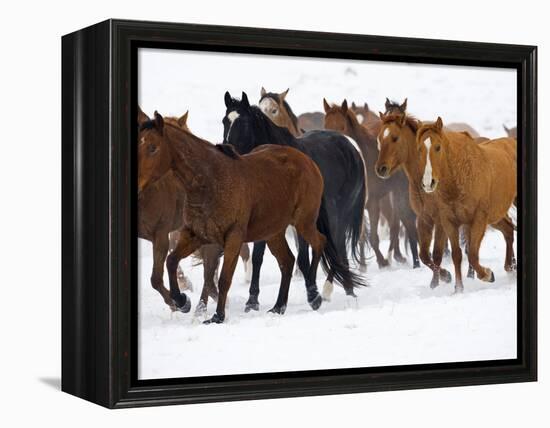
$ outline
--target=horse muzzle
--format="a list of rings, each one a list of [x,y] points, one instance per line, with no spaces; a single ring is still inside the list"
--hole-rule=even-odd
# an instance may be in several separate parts
[[[386,179],[390,176],[390,167],[389,169],[386,165],[382,165],[376,168],[376,174],[377,174],[379,178]]]
[[[437,187],[438,183],[436,180],[432,179],[430,183],[428,184],[427,184],[423,182],[422,185],[423,190],[427,193],[431,193],[435,191]]]

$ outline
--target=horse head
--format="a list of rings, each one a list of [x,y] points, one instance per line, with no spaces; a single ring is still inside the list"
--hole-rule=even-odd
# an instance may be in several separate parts
[[[138,119],[139,126],[138,131],[138,195],[148,184],[157,180],[165,174],[171,167],[171,159],[169,151],[166,147],[165,134],[165,125],[163,117],[155,110],[154,119],[150,119],[145,115]],[[148,120],[144,120],[146,116]]]
[[[447,140],[443,131],[443,124],[442,120],[439,116],[435,123],[422,125],[418,131],[416,139],[419,159],[419,169],[422,173],[422,188],[426,193],[430,193],[434,192],[445,171],[447,151]]]

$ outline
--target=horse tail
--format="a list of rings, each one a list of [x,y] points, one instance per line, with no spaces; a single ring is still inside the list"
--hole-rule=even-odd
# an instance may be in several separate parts
[[[349,267],[341,261],[343,256],[339,254],[331,233],[329,222],[329,218],[324,197],[321,204],[317,221],[317,227],[320,233],[324,235],[326,239],[325,247],[321,255],[321,264],[326,273],[332,272],[334,279],[346,289],[358,287],[367,285],[360,276],[350,271]]]

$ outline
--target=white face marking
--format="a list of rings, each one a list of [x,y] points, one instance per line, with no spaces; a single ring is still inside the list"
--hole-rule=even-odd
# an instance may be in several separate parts
[[[142,137],[140,140],[140,145],[143,145],[145,142],[145,137]]]
[[[277,104],[270,98],[265,97],[260,103],[259,106],[263,113],[267,116],[271,118],[273,118],[274,115],[273,111],[278,109],[277,108]]]
[[[390,133],[390,132],[389,128],[387,128],[384,130],[383,137],[386,138]]]
[[[386,128],[382,134],[382,137],[385,138],[390,134],[390,132],[389,128]],[[381,147],[382,141],[380,140],[380,136],[378,136],[377,141],[377,145],[378,151],[381,151]]]
[[[430,158],[431,139],[428,137],[424,142],[426,149],[426,164],[424,172],[422,181],[424,190],[428,192],[432,192],[431,186],[432,180],[432,168]]]
[[[364,120],[364,116],[362,114],[358,114],[356,115],[358,123],[361,124],[362,124]]]
[[[239,115],[237,111],[231,111],[227,116],[231,124],[239,117]]]
[[[230,132],[233,125],[235,121],[239,116],[238,112],[236,111],[231,111],[227,116],[227,117],[230,122],[230,124],[228,132],[226,138],[227,141],[229,141]]]

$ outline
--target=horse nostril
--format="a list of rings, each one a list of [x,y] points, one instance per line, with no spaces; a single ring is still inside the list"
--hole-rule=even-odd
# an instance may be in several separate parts
[[[436,183],[434,179],[432,179],[431,182],[431,188],[434,188]]]
[[[378,174],[382,176],[384,176],[387,172],[387,167],[385,165],[378,167]]]

